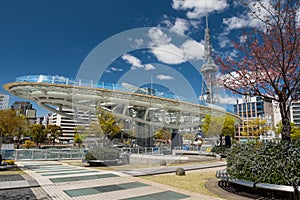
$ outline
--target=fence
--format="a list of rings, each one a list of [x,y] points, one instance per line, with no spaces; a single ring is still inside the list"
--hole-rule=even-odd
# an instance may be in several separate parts
[[[121,154],[126,153],[138,154],[151,155],[166,155],[171,154],[171,151],[166,147],[136,147],[132,148],[119,148]]]
[[[70,159],[80,159],[84,158],[85,153],[86,149],[17,149],[13,150],[2,150],[1,152],[3,160],[4,159],[25,160],[49,160]]]
[[[87,150],[85,149],[15,149],[7,150],[1,150],[2,157],[3,159],[26,160],[52,160],[73,159],[83,159]],[[166,147],[137,147],[135,148],[119,148],[121,155],[127,152],[127,153],[145,155],[171,155],[171,150]],[[187,150],[186,147],[179,148],[175,148],[175,150],[193,151],[204,152],[209,152],[210,148],[205,146],[201,147],[196,147],[190,146]]]

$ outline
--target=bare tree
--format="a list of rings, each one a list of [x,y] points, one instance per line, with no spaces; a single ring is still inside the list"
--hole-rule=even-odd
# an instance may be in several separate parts
[[[297,94],[300,90],[299,86],[300,74],[299,64],[300,58],[300,25],[299,16],[300,12],[299,5],[299,1],[291,0],[280,0],[260,1],[249,4],[247,0],[242,0],[243,4],[251,11],[252,17],[258,21],[260,25],[258,27],[249,29],[244,28],[243,35],[245,39],[245,43],[234,43],[235,50],[239,52],[238,57],[234,58],[229,57],[225,58],[220,57],[217,59],[223,74],[220,83],[226,88],[236,93],[244,95],[258,95],[278,102],[283,125],[282,132],[282,139],[289,141],[291,129],[289,115],[289,106],[291,101],[299,99]]]

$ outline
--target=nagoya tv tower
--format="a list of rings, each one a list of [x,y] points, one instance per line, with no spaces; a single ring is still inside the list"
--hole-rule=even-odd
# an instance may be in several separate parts
[[[201,68],[202,78],[202,97],[206,103],[212,104],[217,102],[218,101],[217,94],[216,81],[216,77],[218,70],[218,68],[215,63],[212,57],[212,47],[210,39],[210,32],[208,26],[208,17],[206,12],[206,19],[205,38],[205,42],[204,46],[205,50],[204,57],[204,62]]]

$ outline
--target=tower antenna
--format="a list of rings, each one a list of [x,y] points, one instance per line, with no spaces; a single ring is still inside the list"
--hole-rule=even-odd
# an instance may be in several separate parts
[[[210,32],[208,24],[208,19],[207,4],[206,7],[206,24],[204,40],[204,63],[201,68],[202,76],[202,98],[204,99],[206,103],[208,103],[212,104],[217,102],[217,93],[216,88],[217,90],[216,81],[216,75],[218,71],[218,67],[216,66],[212,57],[212,47],[210,39]]]

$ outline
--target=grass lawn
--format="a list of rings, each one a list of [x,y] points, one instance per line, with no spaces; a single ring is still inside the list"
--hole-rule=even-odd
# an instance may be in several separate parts
[[[86,164],[82,163],[82,160],[63,160],[59,162],[74,166],[81,166],[88,167],[93,169],[104,170],[108,170],[112,171],[117,170],[117,171],[124,170],[128,170],[144,168],[159,167],[164,167],[158,164],[132,164],[124,165],[108,166],[104,166],[90,167],[89,164],[85,163]],[[216,160],[205,160],[203,161],[194,162],[178,163],[174,163],[166,165],[168,166],[182,166],[191,165],[202,164],[206,164],[214,162],[216,162]]]
[[[193,192],[207,195],[211,196],[218,197],[217,195],[213,193],[206,189],[205,184],[206,183],[208,179],[216,177],[215,176],[215,171],[213,170],[203,170],[201,171],[194,172],[192,171],[188,172],[187,171],[185,176],[178,176],[174,174],[167,174],[151,176],[143,176],[139,178],[141,178],[152,181],[182,189]]]

